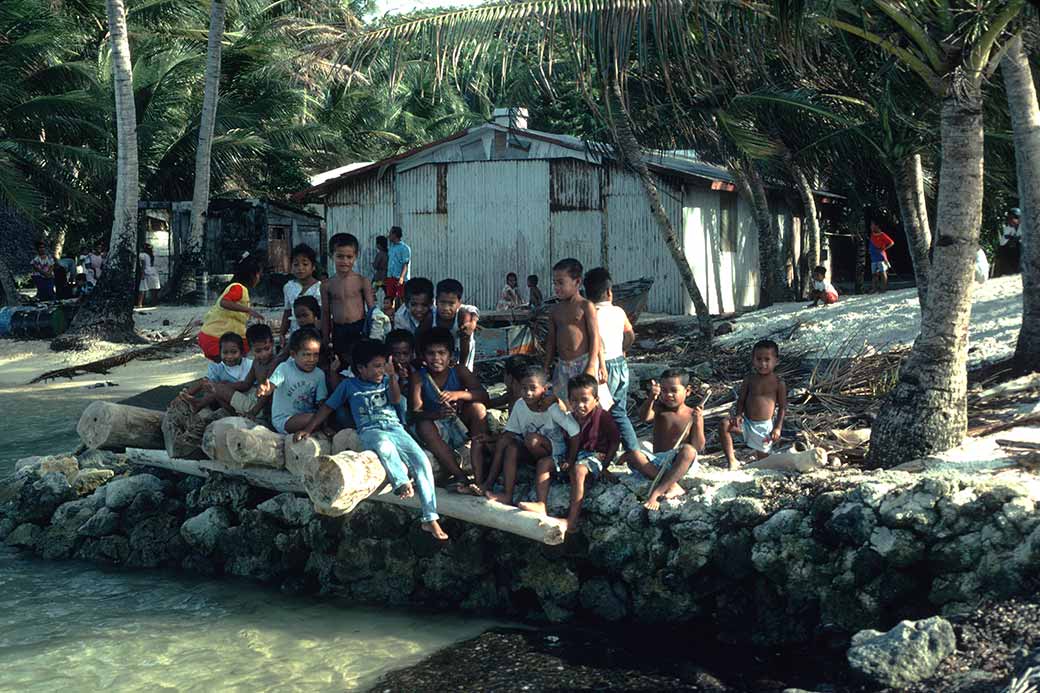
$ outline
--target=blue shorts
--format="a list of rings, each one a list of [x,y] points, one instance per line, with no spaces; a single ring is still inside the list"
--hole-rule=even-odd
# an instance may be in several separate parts
[[[583,450],[578,453],[575,464],[584,466],[589,470],[589,474],[594,478],[598,477],[602,472],[605,464],[598,458],[596,451]],[[552,457],[554,464],[554,469],[557,474],[562,474],[561,466],[566,462],[566,454]]]
[[[871,262],[871,270],[873,274],[878,274],[886,272],[890,267],[889,263],[883,260],[881,261]]]
[[[666,470],[671,467],[674,462],[674,460],[679,451],[679,447],[675,449],[652,454],[652,456],[648,455],[650,463],[659,468]]]

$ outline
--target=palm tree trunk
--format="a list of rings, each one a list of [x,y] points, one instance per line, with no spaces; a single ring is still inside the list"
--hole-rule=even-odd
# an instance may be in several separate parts
[[[226,5],[225,0],[211,0],[210,23],[209,27],[204,92],[195,162],[195,171],[190,230],[185,249],[177,260],[171,283],[173,294],[182,299],[194,293],[196,289],[195,273],[202,268],[202,252],[207,211],[209,207],[212,146],[219,95],[219,86],[221,71],[222,41],[224,30]]]
[[[116,194],[109,252],[104,271],[95,290],[76,314],[68,332],[52,341],[51,348],[56,350],[84,348],[91,339],[103,339],[107,341],[135,341],[132,309],[134,304],[139,190],[137,128],[132,76],[132,67],[123,0],[106,0],[114,89],[118,155],[117,154]]]
[[[922,315],[921,330],[910,355],[901,368],[898,383],[883,403],[872,430],[869,457],[872,466],[889,467],[954,447],[962,441],[966,433],[967,342],[983,196],[983,124],[981,87],[979,81],[957,74],[948,94],[943,98],[941,116],[942,157],[937,210],[937,237],[933,254],[930,286]]]
[[[0,305],[15,306],[21,304],[20,295],[13,274],[7,265],[3,257],[0,255]]]
[[[685,254],[679,243],[675,231],[661,202],[656,183],[643,158],[643,151],[636,138],[629,114],[624,106],[620,87],[616,81],[612,85],[615,109],[617,115],[612,128],[616,145],[623,159],[636,173],[643,185],[653,215],[658,224],[660,233],[672,257],[684,286],[694,305],[700,331],[706,340],[710,342],[713,336],[710,311],[697,286]]]
[[[802,222],[803,226],[803,236],[808,240],[807,247],[803,252],[807,260],[807,267],[803,269],[803,275],[801,285],[802,296],[805,296],[813,269],[820,264],[821,250],[821,234],[815,198],[810,184],[801,167],[788,155],[786,159],[787,166],[803,205],[804,214]]]
[[[1020,35],[1010,41],[1001,65],[1013,128],[1017,172],[1021,206],[1023,309],[1022,324],[1016,346],[1015,359],[1018,366],[1024,370],[1040,370],[1040,110],[1031,69]]]
[[[897,163],[894,178],[894,186],[913,265],[920,307],[923,309],[926,303],[930,270],[931,234],[925,199],[921,158],[918,153],[901,158]]]
[[[766,307],[783,298],[785,285],[783,260],[781,253],[778,230],[768,204],[768,198],[762,178],[752,163],[741,166],[731,166],[738,183],[738,188],[751,208],[755,218],[758,235],[760,307]]]

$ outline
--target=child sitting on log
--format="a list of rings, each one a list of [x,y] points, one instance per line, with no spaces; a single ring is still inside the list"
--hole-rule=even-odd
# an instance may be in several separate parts
[[[337,409],[348,405],[355,420],[360,441],[365,450],[374,451],[384,467],[394,492],[402,498],[412,498],[416,493],[408,474],[414,479],[420,501],[422,529],[442,541],[449,538],[439,524],[436,509],[436,497],[431,465],[423,451],[402,425],[399,417],[403,405],[397,373],[384,345],[370,340],[363,340],[355,345],[352,354],[354,376],[343,380],[330,397],[295,435],[297,441],[311,434]]]
[[[523,460],[535,463],[544,458],[551,458],[561,462],[567,459],[575,459],[577,454],[579,424],[562,410],[557,399],[548,389],[546,372],[541,366],[532,364],[521,374],[520,383],[522,397],[515,405],[510,415],[503,434],[498,439],[491,467],[487,478],[485,494],[489,499],[512,505],[518,461]],[[504,476],[504,492],[494,492],[492,488],[500,473]]]
[[[787,406],[785,382],[774,373],[779,360],[778,344],[771,340],[761,340],[754,345],[752,352],[752,363],[753,371],[743,382],[736,404],[735,415],[721,422],[720,441],[731,469],[740,468],[735,456],[732,433],[741,434],[746,445],[753,450],[757,459],[764,459],[771,451],[773,443],[779,441]]]
[[[245,346],[242,336],[234,332],[225,332],[219,339],[220,361],[208,365],[206,376],[181,391],[178,397],[186,401],[196,411],[220,403],[213,387],[221,383],[236,383],[245,378],[252,368],[253,359],[243,357]],[[196,397],[200,392],[204,393],[202,397]]]
[[[607,468],[616,455],[620,442],[620,433],[614,418],[600,407],[598,396],[599,383],[588,374],[581,374],[568,381],[568,402],[572,415],[580,427],[577,439],[576,459],[569,454],[567,459],[562,465],[549,456],[538,461],[536,476],[537,502],[522,502],[517,505],[521,509],[547,515],[546,505],[553,472],[567,474],[571,485],[569,513],[566,520],[568,532],[576,531],[579,523],[581,507],[584,498],[586,481],[600,477],[611,478]]]
[[[268,380],[278,364],[275,354],[275,346],[273,332],[267,324],[254,324],[247,328],[246,339],[252,346],[253,360],[251,369],[242,380],[232,383],[214,384],[213,393],[223,408],[249,418],[254,419],[265,425],[269,425],[269,416],[264,413],[269,406],[271,399],[270,395],[263,397],[257,395],[257,387]]]
[[[319,405],[328,395],[325,373],[317,366],[322,345],[322,337],[316,329],[303,327],[294,332],[290,340],[291,358],[277,366],[267,382],[258,386],[257,394],[261,397],[272,394],[271,416],[273,427],[277,432],[285,434],[300,431],[307,425]]]
[[[653,456],[648,455],[640,450],[625,453],[621,459],[633,470],[652,480],[645,507],[651,510],[659,509],[661,499],[681,496],[686,492],[677,483],[684,477],[696,460],[698,450],[703,448],[705,441],[702,410],[700,406],[691,408],[685,403],[692,391],[688,374],[680,369],[669,369],[662,373],[660,383],[652,380],[650,395],[640,410],[643,422],[653,422]]]
[[[433,327],[420,338],[421,366],[411,379],[409,398],[417,436],[426,448],[430,450],[443,469],[451,473],[455,480],[451,487],[457,492],[472,495],[483,495],[484,486],[483,444],[478,443],[486,438],[488,393],[471,371],[463,365],[452,365],[455,339],[449,330],[443,327]],[[476,484],[472,484],[466,474],[455,461],[454,451],[471,439],[475,439],[471,446],[471,464]]]

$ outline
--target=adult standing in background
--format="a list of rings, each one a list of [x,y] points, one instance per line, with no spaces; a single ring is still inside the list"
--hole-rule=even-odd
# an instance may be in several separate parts
[[[55,260],[42,240],[36,244],[37,254],[31,261],[32,271],[32,279],[37,288],[37,300],[47,301],[55,299],[54,269]]]
[[[1020,220],[1021,212],[1019,208],[1013,208],[1009,210],[1005,224],[1000,233],[993,273],[994,277],[1018,274],[1021,270],[1021,237]]]
[[[143,307],[147,293],[149,295],[151,305],[157,303],[156,293],[161,287],[158,272],[154,265],[154,251],[151,244],[145,243],[142,250],[139,254],[140,281],[137,302],[137,307]]]
[[[376,254],[372,262],[373,274],[372,278],[373,290],[376,291],[383,286],[387,277],[388,261],[388,241],[386,236],[381,235],[376,237],[375,242],[377,250]]]
[[[399,226],[392,226],[389,232],[389,240],[390,244],[388,252],[387,269],[387,274],[385,282],[385,294],[399,302],[404,299],[404,284],[410,277],[411,248],[402,241],[403,233]]]

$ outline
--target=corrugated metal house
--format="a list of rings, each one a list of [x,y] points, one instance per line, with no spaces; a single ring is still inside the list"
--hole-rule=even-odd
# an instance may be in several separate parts
[[[522,288],[527,274],[538,274],[543,293],[551,296],[551,266],[562,257],[576,257],[587,268],[607,266],[617,282],[648,276],[655,279],[648,310],[676,314],[694,312],[655,222],[639,179],[610,158],[609,151],[573,137],[526,129],[513,118],[514,128],[497,119],[399,156],[348,170],[301,193],[298,197],[324,204],[327,235],[348,231],[359,238],[362,248],[357,271],[370,275],[376,235],[385,235],[392,224],[400,226],[413,253],[412,274],[438,280],[450,276],[464,283],[467,301],[483,307],[494,307],[508,271],[517,272]],[[732,312],[758,303],[758,244],[750,208],[734,193],[733,177],[727,170],[682,156],[647,155],[665,206],[702,292],[713,313]],[[799,219],[780,190],[774,204],[783,234],[794,234],[795,252],[800,244]]]

